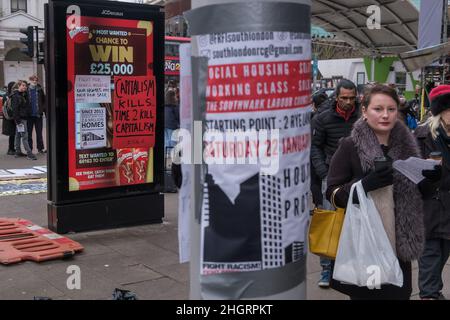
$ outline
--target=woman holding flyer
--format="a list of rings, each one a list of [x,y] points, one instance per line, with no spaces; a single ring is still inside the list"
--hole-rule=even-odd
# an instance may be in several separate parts
[[[424,218],[426,233],[426,239],[424,251],[419,260],[419,280],[420,298],[424,300],[445,300],[441,292],[443,288],[442,272],[450,253],[450,85],[441,85],[430,91],[431,111],[432,115],[424,125],[417,128],[415,134],[418,140],[424,158],[435,158],[441,156],[441,165],[432,170],[423,170],[423,174],[426,178],[419,184],[424,195]]]
[[[327,198],[335,202],[337,206],[346,207],[349,197],[352,196],[352,201],[357,201],[354,195],[349,195],[351,185],[360,180],[365,192],[375,194],[383,189],[389,191],[390,195],[373,199],[394,252],[397,256],[403,275],[403,286],[399,287],[392,285],[381,285],[379,289],[371,289],[354,285],[343,284],[335,280],[331,280],[331,287],[345,294],[349,295],[352,300],[369,299],[409,299],[412,291],[411,261],[417,259],[422,251],[424,239],[422,204],[422,199],[418,187],[399,172],[393,171],[392,162],[396,160],[403,160],[413,156],[418,157],[420,153],[416,141],[406,126],[397,119],[399,99],[395,90],[385,85],[375,85],[368,90],[364,97],[363,106],[363,117],[355,123],[350,137],[344,138],[331,161],[328,179]],[[390,197],[391,201],[383,200]],[[376,162],[381,159],[385,160]]]

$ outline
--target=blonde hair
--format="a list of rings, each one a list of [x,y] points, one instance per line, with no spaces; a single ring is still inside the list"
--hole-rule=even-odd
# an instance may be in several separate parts
[[[434,140],[435,139],[436,139],[438,135],[438,133],[437,131],[439,127],[441,124],[441,116],[439,113],[438,115],[429,117],[425,123],[425,125],[428,125],[430,129],[431,134]]]

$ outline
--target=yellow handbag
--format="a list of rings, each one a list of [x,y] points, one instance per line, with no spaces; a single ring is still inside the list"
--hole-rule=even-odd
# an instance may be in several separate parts
[[[345,208],[336,208],[336,210],[326,210],[318,208],[315,208],[311,220],[309,230],[309,249],[311,253],[334,260],[336,256],[341,231],[345,214]],[[335,207],[334,200],[334,196],[339,189],[336,189],[333,193],[332,197],[332,202]]]

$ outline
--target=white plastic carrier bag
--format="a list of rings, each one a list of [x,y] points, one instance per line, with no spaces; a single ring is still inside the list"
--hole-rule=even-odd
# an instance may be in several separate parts
[[[400,287],[403,286],[403,274],[396,256],[393,250],[383,226],[381,219],[371,196],[366,194],[362,186],[361,181],[357,181],[351,188],[344,221],[342,229],[335,262],[333,275],[333,279],[346,283],[356,285],[362,287],[377,288],[382,284],[392,284]],[[356,189],[359,201],[359,205],[353,203],[353,193]]]

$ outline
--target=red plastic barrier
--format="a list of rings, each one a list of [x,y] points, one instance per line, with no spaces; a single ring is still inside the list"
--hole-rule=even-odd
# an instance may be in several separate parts
[[[0,218],[0,263],[5,264],[11,264],[26,260],[29,260],[38,262],[55,259],[71,257],[84,249],[79,243],[34,224],[30,221],[18,218],[13,219],[9,218]]]

